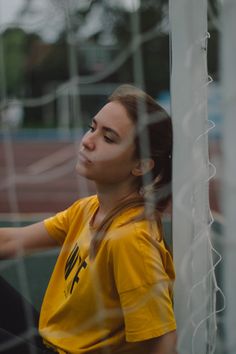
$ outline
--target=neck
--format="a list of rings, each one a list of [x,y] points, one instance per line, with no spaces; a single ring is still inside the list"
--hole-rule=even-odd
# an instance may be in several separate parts
[[[99,202],[99,209],[97,215],[97,219],[101,219],[105,217],[108,213],[122,202],[126,200],[131,199],[137,197],[139,197],[139,194],[137,190],[133,188],[127,188],[127,184],[126,186],[120,186],[118,187],[117,185],[103,188],[102,186],[98,185],[97,186],[97,194]]]

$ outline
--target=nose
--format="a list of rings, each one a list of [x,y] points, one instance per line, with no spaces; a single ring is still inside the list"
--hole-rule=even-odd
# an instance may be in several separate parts
[[[94,150],[95,146],[95,143],[91,133],[89,132],[87,132],[83,137],[81,142],[81,146],[85,148],[86,149],[90,150]]]

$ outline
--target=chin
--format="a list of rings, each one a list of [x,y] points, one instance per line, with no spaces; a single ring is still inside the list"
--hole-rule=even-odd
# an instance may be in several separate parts
[[[76,171],[78,175],[85,177],[86,177],[86,172],[84,168],[78,163],[75,168]]]
[[[93,177],[91,176],[90,175],[83,167],[80,166],[82,165],[77,164],[75,169],[77,174],[82,177],[83,177],[89,180],[93,180]]]

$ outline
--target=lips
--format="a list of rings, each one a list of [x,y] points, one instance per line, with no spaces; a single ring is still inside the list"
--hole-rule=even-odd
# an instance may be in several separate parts
[[[87,158],[87,157],[83,152],[79,151],[78,157],[81,162],[84,163],[92,163],[92,161]]]

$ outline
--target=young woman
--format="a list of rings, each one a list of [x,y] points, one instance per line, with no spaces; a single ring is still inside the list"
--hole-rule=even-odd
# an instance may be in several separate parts
[[[78,155],[77,172],[82,176],[95,182],[97,194],[77,201],[71,207],[42,222],[22,228],[0,229],[0,256],[5,259],[30,250],[61,245],[61,250],[45,295],[40,315],[39,332],[43,340],[44,346],[59,353],[74,353],[172,354],[176,352],[176,326],[172,304],[172,284],[175,277],[171,255],[165,245],[161,223],[161,213],[165,208],[171,196],[172,152],[172,123],[166,112],[149,96],[142,91],[129,85],[123,85],[112,94],[107,103],[92,120],[88,131],[81,141]]]

